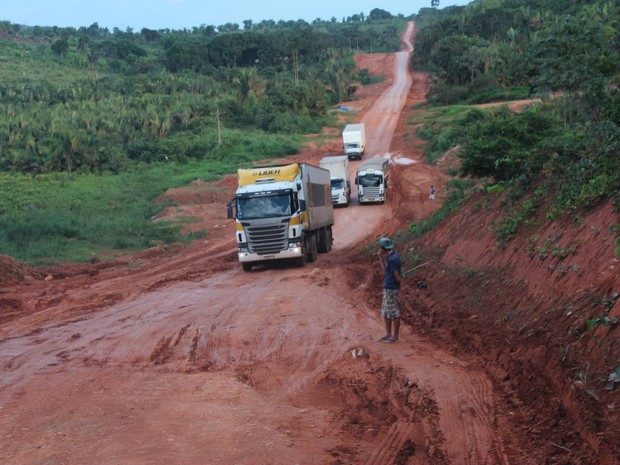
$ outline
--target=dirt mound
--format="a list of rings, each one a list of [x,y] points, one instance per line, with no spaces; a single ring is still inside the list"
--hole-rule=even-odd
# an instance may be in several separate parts
[[[28,278],[35,279],[42,279],[46,277],[42,272],[38,272],[29,266],[21,263],[9,256],[4,255],[0,255],[0,286],[6,285],[24,283]]]
[[[459,170],[461,164],[461,160],[458,155],[462,150],[461,146],[456,146],[449,150],[435,161],[435,165],[439,167],[447,174],[455,175]]]

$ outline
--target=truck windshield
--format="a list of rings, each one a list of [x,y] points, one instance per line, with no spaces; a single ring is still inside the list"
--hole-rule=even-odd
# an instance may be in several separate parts
[[[366,174],[358,177],[358,182],[360,186],[365,187],[377,187],[381,185],[383,178],[381,175],[373,174]]]
[[[348,143],[344,145],[345,147],[345,149],[357,149],[359,148],[359,144],[354,144]]]
[[[345,181],[342,179],[335,179],[331,180],[331,189],[334,190],[338,190],[345,189]]]
[[[292,215],[292,196],[287,194],[245,198],[237,198],[237,217],[245,220],[286,216]]]

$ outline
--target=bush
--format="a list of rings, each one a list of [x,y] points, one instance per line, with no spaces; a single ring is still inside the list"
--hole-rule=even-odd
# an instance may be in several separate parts
[[[481,176],[493,176],[497,181],[509,180],[522,175],[531,178],[537,175],[551,155],[550,151],[544,149],[544,143],[557,129],[555,117],[537,108],[514,114],[505,106],[488,112],[473,112],[462,119],[457,138],[463,148],[459,155],[462,159],[461,170],[464,175]]]

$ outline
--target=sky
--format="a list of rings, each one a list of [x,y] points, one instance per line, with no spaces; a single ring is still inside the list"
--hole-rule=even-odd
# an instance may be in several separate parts
[[[310,23],[315,19],[329,20],[334,16],[339,22],[344,18],[362,13],[367,16],[373,8],[380,8],[394,15],[402,14],[406,16],[417,13],[422,7],[430,7],[432,0],[359,0],[355,1],[335,0],[130,0],[0,0],[0,20],[18,24],[32,26],[87,27],[96,22],[100,26],[112,30],[116,28],[123,30],[131,27],[136,33],[143,28],[154,29],[189,29],[203,25],[219,26],[228,23],[236,23],[243,29],[243,20],[252,20],[255,24],[265,20],[295,20],[302,19]],[[440,8],[452,5],[467,5],[472,0],[440,0]]]

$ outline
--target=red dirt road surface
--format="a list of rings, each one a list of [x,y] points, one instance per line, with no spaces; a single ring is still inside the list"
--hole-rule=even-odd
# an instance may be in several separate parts
[[[437,165],[425,164],[413,126],[405,124],[413,104],[424,100],[429,84],[428,75],[408,71],[413,24],[408,25],[402,53],[357,55],[358,66],[385,75],[385,82],[362,88],[347,105],[367,125],[367,157],[382,154],[392,158],[392,182],[385,205],[352,205],[335,211],[334,249],[303,268],[268,264],[244,273],[237,261],[233,222],[226,219],[225,202],[232,197],[236,182],[234,176],[213,184],[198,181],[165,194],[180,206],[166,210],[162,217],[184,216],[201,219],[187,227],[208,230],[208,236],[187,246],[155,249],[104,264],[67,264],[43,270],[25,267],[5,257],[0,263],[0,463],[7,465],[217,464],[516,465],[566,464],[607,465],[620,463],[618,426],[620,402],[617,391],[603,390],[601,380],[618,361],[618,336],[612,327],[598,327],[594,336],[574,336],[587,317],[601,310],[591,303],[618,290],[620,282],[612,241],[604,239],[615,214],[611,205],[602,205],[577,228],[543,231],[539,244],[531,239],[508,250],[498,249],[490,226],[502,205],[472,206],[400,254],[424,254],[429,264],[405,275],[401,296],[404,323],[399,344],[377,342],[384,331],[380,316],[381,276],[376,257],[376,241],[430,215],[445,198],[447,158]],[[553,233],[576,248],[570,263],[583,274],[549,272],[550,263],[527,254]],[[314,163],[341,150],[338,133],[327,142],[287,159]],[[431,183],[438,189],[437,202],[427,200]],[[619,314],[612,302],[609,316]]]

